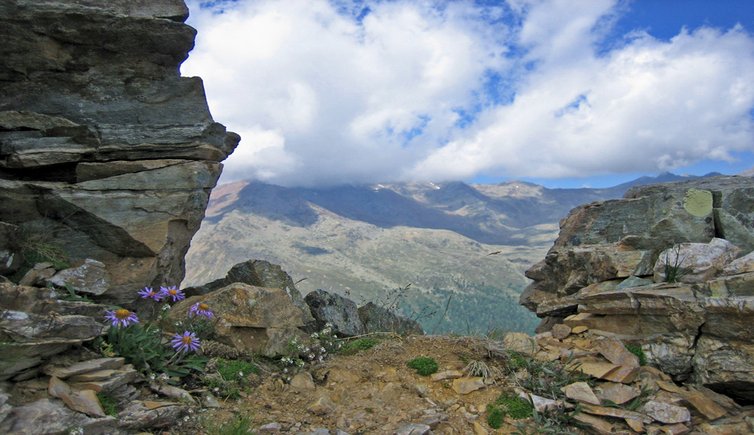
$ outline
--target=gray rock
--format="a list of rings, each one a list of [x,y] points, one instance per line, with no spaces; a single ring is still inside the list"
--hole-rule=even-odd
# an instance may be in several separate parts
[[[654,267],[654,280],[659,283],[667,280],[666,273],[677,273],[677,282],[698,283],[707,281],[718,275],[726,265],[735,259],[740,250],[725,239],[714,238],[708,243],[685,243],[677,245],[661,252]],[[674,272],[667,269],[675,269]]]
[[[211,119],[200,78],[180,77],[179,66],[193,46],[195,30],[183,23],[189,12],[182,0],[78,2],[10,0],[1,6],[0,25],[9,36],[0,48],[0,81],[0,170],[13,172],[14,176],[0,180],[0,220],[19,227],[23,232],[45,235],[45,243],[59,247],[73,264],[90,257],[104,262],[113,280],[106,295],[110,302],[127,303],[136,299],[135,290],[146,285],[179,284],[184,276],[183,256],[204,215],[209,193],[220,175],[220,162],[232,152],[240,138]]]
[[[140,430],[150,428],[161,428],[173,425],[182,417],[187,414],[188,410],[187,406],[169,402],[157,402],[135,401],[122,411],[118,415],[119,426],[126,429],[133,430]]]
[[[52,314],[47,316],[10,310],[0,310],[0,335],[4,340],[3,352],[0,352],[0,380],[9,379],[15,375],[40,364],[45,358],[62,352],[72,345],[80,344],[85,341],[93,339],[101,335],[104,326],[91,317],[73,315],[65,316]]]
[[[427,424],[413,423],[404,423],[395,430],[394,435],[427,435],[432,433],[431,427]]]
[[[102,295],[109,289],[110,283],[110,279],[105,267],[105,264],[99,261],[91,259],[85,259],[84,264],[78,267],[61,270],[51,278],[47,280],[48,283],[59,287],[69,288],[76,292],[97,295]]]
[[[51,263],[45,262],[41,263],[37,263],[25,273],[19,282],[20,285],[28,286],[39,285],[43,285],[47,280],[53,276],[56,272]]]
[[[19,435],[36,435],[64,433],[71,429],[82,428],[86,434],[97,434],[101,435],[110,434],[116,435],[124,433],[117,428],[117,420],[113,417],[91,418],[86,415],[67,409],[60,400],[43,399],[21,406],[15,407],[10,411],[5,419],[0,422],[0,433]]]
[[[316,323],[316,329],[321,330],[328,323],[332,324],[335,331],[344,336],[353,336],[360,335],[365,333],[365,329],[358,312],[356,304],[352,301],[341,296],[319,289],[306,295],[305,300],[309,307]]]
[[[635,276],[630,276],[621,282],[616,288],[618,290],[622,290],[630,288],[642,287],[654,284],[654,281],[650,279],[637,277]]]
[[[288,345],[291,339],[295,338],[302,342],[307,336],[300,330],[306,318],[304,311],[294,304],[289,296],[283,289],[277,288],[257,287],[241,283],[235,283],[204,295],[190,297],[175,304],[168,314],[168,318],[173,322],[183,320],[192,305],[201,301],[217,314],[218,320],[215,326],[216,341],[246,353],[259,353],[269,356],[284,355],[288,350]]]
[[[403,335],[421,335],[425,334],[418,322],[399,315],[391,311],[370,302],[358,308],[358,315],[364,325],[365,333],[382,332],[391,332]]]
[[[279,288],[284,290],[291,298],[295,305],[299,306],[305,313],[306,318],[305,323],[312,321],[309,309],[299,291],[296,287],[292,279],[280,266],[261,260],[250,260],[234,265],[227,273],[225,277],[200,286],[186,288],[185,292],[188,296],[205,294],[210,292],[227,286],[235,282],[239,282],[259,287]]]

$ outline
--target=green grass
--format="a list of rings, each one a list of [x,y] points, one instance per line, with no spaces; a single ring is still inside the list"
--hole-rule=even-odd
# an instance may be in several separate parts
[[[494,429],[499,429],[502,425],[504,421],[505,416],[505,412],[501,408],[496,406],[490,403],[487,407],[487,422],[490,427]]]
[[[422,376],[428,376],[438,371],[438,365],[435,359],[430,357],[422,356],[411,360],[407,363],[408,367],[415,369],[418,374]]]
[[[236,381],[247,376],[248,374],[255,373],[259,373],[259,369],[252,363],[241,360],[233,360],[219,359],[217,365],[217,370],[221,377],[226,381]]]
[[[361,351],[368,350],[376,345],[381,341],[376,338],[364,337],[366,338],[361,338],[345,343],[339,351],[339,353],[346,355],[350,355],[355,354]]]
[[[97,397],[103,409],[108,416],[116,417],[118,414],[117,401],[109,395],[105,393],[99,392],[101,393],[97,393]]]
[[[237,416],[234,418],[225,422],[218,426],[214,425],[210,425],[207,427],[208,433],[215,435],[247,435],[255,433],[251,430],[252,420],[247,416]]]
[[[647,360],[646,355],[642,349],[641,345],[635,344],[627,344],[625,346],[627,350],[638,357],[640,365],[643,366],[647,364]]]

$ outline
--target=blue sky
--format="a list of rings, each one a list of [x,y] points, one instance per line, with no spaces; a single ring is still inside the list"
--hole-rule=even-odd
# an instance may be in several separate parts
[[[243,136],[238,150],[227,160],[222,182],[251,178],[289,186],[400,181],[450,181],[497,182],[512,179],[532,181],[552,187],[606,186],[665,171],[699,175],[714,171],[733,174],[754,167],[754,0],[512,0],[506,1],[228,0],[207,2],[189,1],[191,25],[199,30],[195,48],[182,68],[183,74],[202,76],[213,117]]]

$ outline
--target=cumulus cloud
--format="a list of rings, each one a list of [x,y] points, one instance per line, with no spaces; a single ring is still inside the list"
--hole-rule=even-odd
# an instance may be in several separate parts
[[[754,105],[754,39],[743,29],[683,29],[671,40],[658,40],[645,33],[633,32],[608,51],[598,49],[622,5],[614,1],[516,0],[505,5],[483,8],[471,2],[395,1],[258,0],[224,3],[225,11],[189,2],[192,14],[190,23],[199,29],[196,47],[182,69],[184,75],[202,75],[214,117],[242,135],[240,148],[227,161],[223,180],[254,178],[286,185],[303,185],[419,179],[430,180],[466,179],[481,174],[518,177],[569,177],[621,172],[668,170],[706,159],[727,160],[736,152],[754,150],[754,127],[750,113]]]

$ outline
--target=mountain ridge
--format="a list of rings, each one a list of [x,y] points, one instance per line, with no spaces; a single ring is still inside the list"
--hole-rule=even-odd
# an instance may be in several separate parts
[[[184,284],[197,285],[222,276],[234,264],[251,259],[260,259],[279,264],[297,281],[302,294],[320,288],[347,296],[359,302],[378,302],[399,291],[403,314],[416,317],[428,311],[436,313],[421,324],[430,333],[436,327],[445,332],[485,332],[492,328],[532,331],[538,320],[516,302],[529,281],[522,272],[544,256],[557,236],[559,220],[575,206],[594,201],[620,198],[627,189],[639,184],[652,184],[653,178],[644,178],[610,188],[551,189],[531,183],[516,181],[487,185],[461,183],[385,183],[317,188],[289,188],[252,181],[242,181],[218,186],[213,192],[204,221],[187,255],[187,278]],[[684,180],[689,178],[663,173],[663,179]],[[491,316],[508,310],[508,320]]]

